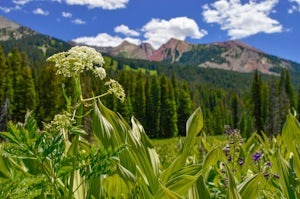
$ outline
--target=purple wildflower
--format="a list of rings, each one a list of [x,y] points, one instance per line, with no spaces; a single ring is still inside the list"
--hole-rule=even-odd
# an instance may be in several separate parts
[[[269,161],[265,163],[267,164],[266,165],[269,167],[273,166],[272,165],[270,161]]]
[[[274,177],[278,179],[280,178],[279,174],[274,174]]]
[[[264,177],[267,178],[269,177],[269,173],[267,173],[263,174]]]
[[[230,155],[228,158],[229,163],[230,162],[232,161],[232,157]]]
[[[257,152],[252,156],[252,157],[255,162],[261,159],[262,155],[261,153]]]
[[[227,157],[227,155],[228,155],[230,151],[230,148],[227,144],[226,148],[225,146],[223,150]]]
[[[238,165],[239,164],[241,167],[244,163],[244,158],[243,157],[239,157]]]

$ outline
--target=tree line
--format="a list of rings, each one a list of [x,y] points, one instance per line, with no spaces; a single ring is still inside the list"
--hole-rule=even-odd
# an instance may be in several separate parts
[[[214,135],[223,134],[225,124],[241,130],[243,136],[248,137],[254,130],[263,131],[271,135],[278,133],[288,111],[294,109],[300,112],[300,92],[296,95],[291,80],[289,71],[283,69],[279,77],[270,75],[266,78],[256,71],[248,82],[252,82],[247,89],[236,90],[217,87],[209,83],[194,81],[189,82],[177,77],[176,73],[165,73],[165,71],[158,71],[158,73],[150,73],[135,66],[130,69],[115,59],[105,56],[106,63],[105,67],[110,76],[119,81],[126,93],[126,100],[122,103],[110,96],[104,97],[101,103],[118,112],[129,122],[133,114],[143,125],[147,134],[151,137],[173,137],[185,134],[185,124],[189,116],[197,106],[201,106],[205,121],[204,130],[207,134]],[[10,120],[16,122],[24,120],[24,116],[28,110],[32,111],[40,125],[53,119],[54,115],[66,109],[65,98],[75,96],[71,86],[73,82],[69,79],[56,75],[54,66],[49,63],[31,64],[26,54],[15,48],[6,55],[0,47],[0,101],[1,111],[0,118],[1,130],[5,129],[5,121]],[[105,85],[88,73],[83,73],[82,89],[86,97],[91,97],[104,90]],[[91,117],[84,120],[84,125],[88,132],[90,130]],[[214,81],[221,81],[218,75]],[[241,78],[245,78],[241,73]]]

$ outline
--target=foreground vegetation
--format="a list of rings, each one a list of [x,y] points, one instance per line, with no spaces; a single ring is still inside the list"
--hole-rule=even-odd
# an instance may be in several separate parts
[[[246,141],[241,135],[239,130],[225,126],[224,139],[207,139],[203,130],[204,121],[201,109],[197,107],[186,122],[186,136],[178,142],[175,159],[162,160],[155,149],[140,123],[132,116],[130,124],[120,115],[104,106],[100,100],[103,96],[112,94],[120,100],[124,100],[124,90],[117,82],[111,79],[106,81],[102,57],[92,50],[84,47],[80,47],[54,56],[48,60],[55,63],[58,73],[72,77],[74,81],[74,88],[75,98],[65,97],[67,110],[57,116],[40,131],[34,118],[29,112],[24,122],[16,124],[9,121],[7,131],[0,134],[4,140],[0,146],[0,198],[113,198],[241,198],[245,199],[262,198],[299,198],[300,194],[298,177],[300,172],[300,126],[294,115],[288,113],[286,122],[278,136],[268,137],[262,132],[252,134]],[[107,90],[91,98],[84,98],[81,87],[81,70],[87,70],[106,82]],[[82,127],[82,119],[92,114],[92,139],[86,140],[86,133]]]

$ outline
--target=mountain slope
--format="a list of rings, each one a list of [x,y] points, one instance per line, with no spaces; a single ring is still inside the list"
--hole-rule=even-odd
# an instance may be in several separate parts
[[[7,54],[11,49],[17,47],[20,51],[24,51],[29,55],[30,60],[37,61],[43,60],[47,57],[55,53],[69,49],[71,46],[70,44],[64,41],[51,37],[47,35],[41,34],[29,28],[20,25],[12,21],[0,16],[0,44],[3,48]]]
[[[102,52],[108,53],[112,56],[134,59],[142,59],[152,61],[162,61],[170,63],[175,63],[199,66],[205,68],[215,68],[240,72],[250,72],[257,70],[266,74],[273,74],[283,68],[295,71],[300,71],[300,64],[291,61],[285,60],[275,56],[269,55],[240,41],[235,41],[219,42],[208,44],[192,44],[172,38],[166,43],[156,50],[152,50],[153,48],[147,44],[147,48],[141,48],[142,44],[138,46],[125,41],[120,45],[114,48],[98,49]],[[140,53],[136,53],[138,48]]]

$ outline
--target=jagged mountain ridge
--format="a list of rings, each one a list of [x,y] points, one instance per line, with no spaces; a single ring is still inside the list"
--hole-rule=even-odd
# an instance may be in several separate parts
[[[155,51],[150,44],[144,44],[136,45],[125,41],[117,47],[103,48],[97,48],[101,52],[107,53],[112,56],[121,57],[132,59],[142,59],[152,61],[163,61],[171,63],[187,64],[207,68],[216,68],[241,72],[250,72],[257,70],[266,74],[274,74],[274,72],[281,68],[285,68],[294,71],[300,71],[300,64],[273,56],[246,44],[240,41],[234,40],[223,42],[217,42],[209,44],[193,44],[172,38]]]

